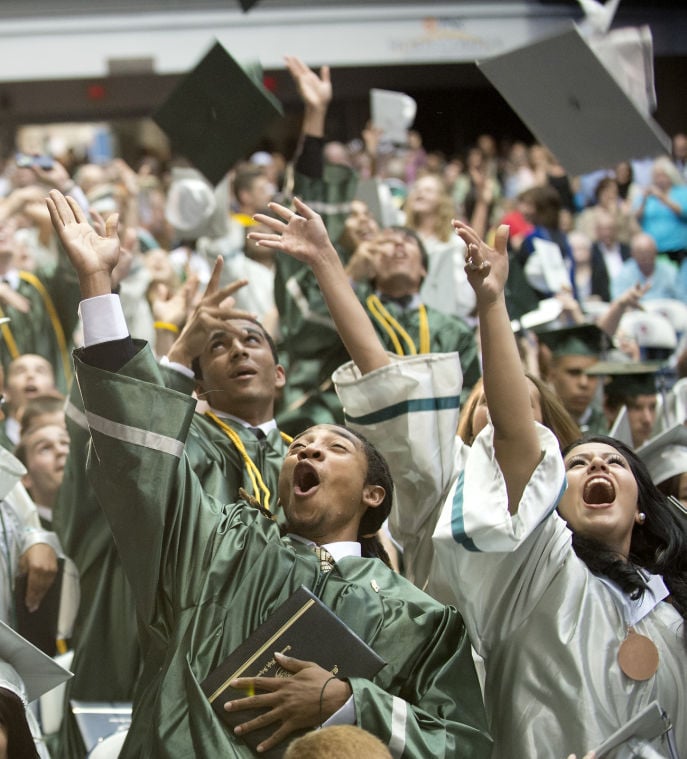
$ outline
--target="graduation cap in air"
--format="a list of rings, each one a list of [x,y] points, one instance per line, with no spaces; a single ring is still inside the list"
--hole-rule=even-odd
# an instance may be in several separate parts
[[[556,358],[569,355],[597,357],[605,350],[610,339],[600,328],[593,324],[583,324],[551,330],[535,330],[539,341],[550,349],[552,356]]]
[[[639,97],[625,90],[611,70],[615,68],[608,46],[595,49],[575,25],[563,32],[477,63],[480,69],[541,143],[551,150],[570,175],[583,174],[633,158],[647,158],[670,153],[670,139],[648,114],[648,108]]]
[[[657,394],[657,374],[664,367],[662,362],[609,362],[599,362],[587,370],[587,374],[592,376],[605,375],[607,380],[604,386],[605,395],[618,395],[628,397]]]
[[[3,622],[0,622],[0,686],[13,691],[26,703],[30,703],[72,677],[72,673],[62,667]]]
[[[184,77],[167,99],[153,115],[153,119],[167,135],[174,149],[191,161],[213,186],[218,184],[236,162],[252,151],[269,125],[283,113],[280,102],[261,84],[256,66],[250,74],[236,62],[220,43],[216,42],[194,69]]]
[[[649,440],[637,450],[637,454],[645,463],[655,484],[659,484],[674,476],[687,472],[687,426],[679,424],[662,432]]]

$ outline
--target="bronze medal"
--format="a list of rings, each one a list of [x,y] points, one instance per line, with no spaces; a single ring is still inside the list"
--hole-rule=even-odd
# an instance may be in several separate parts
[[[656,645],[647,637],[637,633],[630,626],[627,636],[620,646],[618,653],[618,664],[625,675],[634,680],[639,681],[647,680],[655,674],[658,668],[659,660],[659,654]]]

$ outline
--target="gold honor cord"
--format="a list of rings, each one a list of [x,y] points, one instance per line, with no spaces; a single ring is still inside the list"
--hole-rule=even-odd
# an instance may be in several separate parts
[[[19,274],[20,279],[34,287],[38,292],[42,299],[50,320],[58,345],[63,366],[64,375],[67,385],[71,384],[72,375],[70,359],[64,334],[56,309],[49,294],[40,280],[34,275],[28,272],[22,271]],[[8,323],[1,325],[0,329],[12,359],[17,358],[20,354],[15,340]],[[0,318],[6,316],[0,307]]]
[[[419,319],[420,345],[419,352],[414,342],[407,332],[385,307],[377,296],[373,294],[366,299],[367,307],[374,318],[390,337],[397,355],[406,355],[398,337],[402,338],[408,349],[408,355],[426,354],[430,352],[430,333],[426,308],[424,304],[419,305]]]
[[[217,415],[210,411],[206,411],[205,416],[212,420],[226,435],[234,445],[243,461],[253,489],[253,494],[263,508],[271,512],[270,503],[271,494],[269,489],[263,479],[259,469],[249,456],[242,441],[237,432],[224,422]],[[288,445],[292,442],[293,438],[283,432],[279,432],[282,438]],[[264,500],[261,503],[260,492]]]
[[[9,325],[9,323],[5,322],[0,325],[0,330],[1,332],[9,353],[12,360],[18,358],[20,354]],[[5,313],[0,306],[0,318],[5,318]]]

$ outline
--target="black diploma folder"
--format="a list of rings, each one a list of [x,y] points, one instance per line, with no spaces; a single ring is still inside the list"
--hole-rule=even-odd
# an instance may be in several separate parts
[[[43,598],[39,607],[35,612],[30,612],[26,606],[25,601],[28,582],[28,574],[19,575],[16,579],[14,592],[15,596],[16,622],[15,628],[17,632],[46,654],[52,657],[57,654],[57,646],[58,624],[62,584],[64,573],[64,559],[60,558],[58,562],[58,570],[55,579]]]
[[[302,660],[312,661],[339,678],[358,677],[371,679],[386,663],[322,602],[304,586],[294,593],[200,684],[218,717],[230,728],[256,717],[261,710],[245,710],[236,713],[226,712],[222,706],[229,700],[246,697],[246,691],[231,688],[229,683],[238,677],[287,677],[291,675],[278,665],[274,656],[275,651]],[[264,729],[249,733],[241,738],[254,748],[278,728],[273,724]],[[286,741],[260,756],[280,758],[288,745]]]

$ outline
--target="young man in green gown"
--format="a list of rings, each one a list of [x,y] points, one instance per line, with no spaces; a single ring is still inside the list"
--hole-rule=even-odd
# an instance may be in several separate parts
[[[226,327],[221,301],[233,288],[216,289],[221,269],[217,264],[209,290],[172,345],[159,371],[166,386],[190,398],[194,390],[208,402],[206,414],[194,414],[185,448],[190,465],[206,491],[223,501],[236,501],[241,488],[265,508],[277,512],[277,477],[290,439],[282,435],[274,419],[275,400],[284,380],[284,370],[279,364],[269,336],[258,323],[242,320],[237,321],[249,330],[244,341],[236,341]],[[86,474],[85,465],[89,433],[79,391],[75,383],[67,407],[67,420],[72,449],[55,513],[56,528],[80,571],[82,600],[73,640],[75,677],[67,685],[67,706],[71,699],[83,701],[131,701],[141,665],[141,652],[137,641],[134,599],[123,571],[113,538]],[[84,756],[86,748],[68,707],[62,729],[62,747],[66,756]]]

